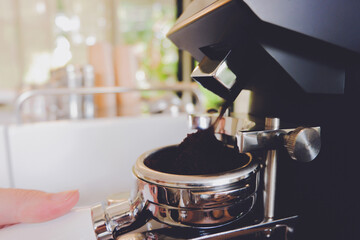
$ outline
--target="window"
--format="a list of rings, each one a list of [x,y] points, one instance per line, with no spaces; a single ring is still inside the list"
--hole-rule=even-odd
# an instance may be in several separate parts
[[[69,64],[84,64],[89,63],[89,47],[98,44],[110,44],[113,48],[130,46],[138,62],[138,68],[136,74],[136,80],[143,84],[147,82],[160,81],[174,81],[176,76],[178,56],[176,47],[164,36],[176,19],[176,2],[169,0],[105,0],[101,1],[95,0],[2,0],[0,4],[0,26],[2,30],[1,42],[0,71],[2,75],[0,83],[0,88],[14,88],[41,85],[49,82],[50,70]]]

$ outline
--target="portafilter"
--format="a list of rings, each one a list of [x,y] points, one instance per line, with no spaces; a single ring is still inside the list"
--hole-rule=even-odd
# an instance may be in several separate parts
[[[260,177],[259,164],[250,157],[248,163],[242,167],[228,171],[214,174],[202,175],[182,175],[172,174],[156,171],[146,166],[144,162],[149,156],[165,150],[175,150],[178,145],[172,145],[146,152],[139,157],[133,167],[133,173],[136,178],[134,187],[129,200],[107,206],[96,205],[92,210],[92,214],[96,235],[99,240],[112,239],[117,235],[136,229],[145,224],[148,220],[153,219],[171,226],[182,227],[211,228],[221,226],[232,222],[245,216],[252,208],[255,202]]]
[[[262,224],[276,223],[275,208],[275,197],[277,149],[283,146],[287,149],[291,158],[303,162],[312,161],[319,154],[321,142],[320,137],[320,127],[299,127],[295,129],[279,129],[280,120],[276,118],[265,118],[265,130],[245,130],[255,126],[250,122],[228,117],[221,119],[215,131],[221,141],[229,146],[236,144],[239,151],[249,154],[249,162],[241,167],[231,170],[214,174],[198,175],[185,175],[171,174],[154,170],[145,165],[145,160],[163,151],[176,151],[177,145],[168,146],[149,151],[141,155],[137,160],[133,168],[133,173],[135,177],[135,185],[132,189],[131,197],[125,201],[108,206],[95,206],[92,210],[94,227],[98,240],[112,239],[119,235],[136,229],[145,224],[148,220],[153,219],[171,226],[178,227],[204,229],[218,227],[235,221],[246,215],[253,207],[255,203],[260,180],[260,168],[264,168],[263,184],[264,218]],[[191,127],[198,127],[205,123],[210,126],[213,121],[211,116],[200,117],[191,115],[189,120]],[[248,153],[259,150],[265,150],[266,156],[265,161],[260,163]]]

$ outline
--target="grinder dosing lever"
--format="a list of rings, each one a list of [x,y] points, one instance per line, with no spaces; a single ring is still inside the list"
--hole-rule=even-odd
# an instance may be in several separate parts
[[[237,145],[240,152],[244,153],[256,150],[268,150],[277,149],[280,147],[285,147],[292,159],[303,162],[308,162],[314,160],[319,153],[321,146],[320,127],[300,127],[288,129],[270,128],[265,126],[265,130],[252,130],[256,127],[256,123],[246,118],[222,117],[219,122],[215,130],[218,139],[231,146]],[[215,115],[207,114],[209,115],[189,115],[189,127],[193,129],[205,129],[212,125],[217,118]],[[270,120],[273,118],[266,118],[266,120]]]
[[[299,127],[295,129],[268,130],[258,131],[239,131],[236,136],[237,140],[237,144],[240,152],[248,152],[253,151],[259,149],[275,149],[280,146],[284,146],[287,150],[291,158],[298,161],[304,162],[308,162],[314,160],[319,153],[321,146],[320,131],[320,127],[304,128],[306,127]]]

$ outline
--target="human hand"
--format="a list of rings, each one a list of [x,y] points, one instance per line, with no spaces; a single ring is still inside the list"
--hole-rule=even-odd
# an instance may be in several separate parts
[[[79,199],[79,192],[76,190],[57,193],[47,193],[35,190],[11,189],[0,188],[0,228],[17,223],[34,223],[47,221],[61,216],[70,211]]]

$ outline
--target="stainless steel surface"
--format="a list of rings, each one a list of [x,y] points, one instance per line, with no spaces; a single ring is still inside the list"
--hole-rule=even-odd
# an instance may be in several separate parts
[[[107,225],[107,227],[108,231],[113,232],[118,225],[125,227],[128,226],[134,222],[136,218],[137,212],[132,209],[132,203],[128,200],[114,204],[111,205],[106,208],[106,216],[108,220]]]
[[[237,169],[223,173],[207,175],[178,175],[159,172],[150,169],[144,165],[144,160],[151,154],[157,150],[148,152],[139,157],[133,169],[134,175],[138,178],[137,187],[138,198],[142,199],[149,204],[148,208],[155,219],[172,226],[193,227],[205,228],[223,224],[230,222],[246,214],[252,207],[256,198],[256,194],[259,178],[259,166],[255,161],[251,161],[246,167]],[[168,146],[173,149],[176,146]],[[235,216],[233,212],[236,208]]]
[[[93,207],[92,206],[91,212],[93,225],[95,234],[97,238],[97,240],[107,240],[112,239],[112,232],[108,231],[107,226],[107,221],[106,214],[102,205],[100,204]]]
[[[88,95],[84,95],[83,102],[83,117],[87,119],[90,119],[95,117],[95,109],[94,96],[90,94]],[[95,82],[94,69],[92,65],[84,65],[82,68],[83,82],[83,86],[87,88],[95,86]]]
[[[205,228],[210,228],[232,222],[246,215],[252,208],[256,199],[256,194],[259,182],[259,165],[254,160],[244,167],[223,173],[207,175],[178,175],[159,172],[148,168],[144,163],[147,156],[161,149],[155,149],[140,156],[133,168],[133,172],[136,177],[136,186],[132,191],[130,202],[129,212],[115,204],[104,209],[104,214],[97,217],[94,226],[97,233],[105,235],[114,230],[119,231],[137,221],[146,221],[139,216],[150,217],[160,222],[173,226]],[[173,148],[177,146],[167,146]],[[150,213],[149,215],[143,213]],[[109,218],[113,216],[114,219]]]
[[[271,130],[249,131],[241,131],[236,134],[237,142],[240,152],[250,152],[255,150],[266,149],[273,147],[274,140],[276,140],[282,134],[290,133],[290,132],[294,130],[295,129],[283,129],[279,130]]]
[[[70,95],[74,94],[79,95],[107,94],[113,93],[117,93],[149,91],[188,91],[193,93],[198,103],[198,107],[199,107],[198,111],[201,112],[204,110],[202,108],[203,104],[202,96],[197,86],[192,84],[173,84],[175,85],[158,86],[154,86],[145,88],[127,87],[100,87],[78,88],[64,88],[44,89],[40,89],[25,91],[20,94],[17,98],[14,106],[16,118],[18,123],[22,123],[21,110],[23,105],[25,101],[35,96],[49,96]]]
[[[230,90],[234,85],[236,81],[236,75],[231,71],[227,65],[226,60],[230,53],[229,51],[222,61],[218,61],[212,60],[205,57],[193,71],[191,77],[205,87],[214,93],[227,100],[231,95]]]
[[[308,128],[300,127],[299,128],[293,129],[268,130],[260,131],[239,131],[237,135],[236,135],[238,147],[240,152],[250,152],[255,150],[264,149],[273,149],[282,145],[287,148],[290,156],[295,160],[306,162],[314,160],[320,152],[321,144],[321,139],[320,134],[321,130],[320,127],[312,127]]]
[[[136,221],[139,211],[136,210],[138,206],[133,207],[133,204],[128,200],[123,200],[123,201],[111,204],[112,205],[97,205],[92,208],[92,219],[93,223],[94,231],[98,240],[106,240],[113,238],[112,232],[119,226],[124,228],[129,226]]]
[[[269,231],[273,232],[275,230],[279,228],[285,228],[285,235],[282,239],[287,240],[288,234],[293,232],[293,227],[294,223],[298,217],[296,216],[291,216],[291,217],[279,219],[269,222],[251,225],[248,226],[235,228],[230,230],[213,233],[201,236],[190,236],[185,239],[196,240],[204,240],[206,239],[213,240],[234,239],[243,236],[255,233],[265,233]],[[147,240],[152,239],[163,240],[167,240],[184,239],[179,237],[173,236],[175,234],[167,234],[163,232],[159,232],[155,230],[156,231],[141,232],[125,234],[117,237],[116,240]]]
[[[78,88],[82,87],[82,76],[81,69],[77,68],[73,65],[69,65],[64,69],[66,73],[66,84],[69,89]],[[82,117],[82,97],[76,94],[71,94],[69,95],[68,110],[69,119],[78,119]]]
[[[258,170],[258,165],[256,161],[251,161],[246,167],[237,169],[222,173],[217,174],[201,175],[182,175],[170,174],[156,171],[149,168],[144,164],[144,159],[148,157],[151,154],[166,147],[163,147],[145,153],[140,156],[136,162],[133,171],[134,175],[138,178],[150,183],[170,187],[188,189],[192,189],[196,188],[200,189],[204,188],[224,186],[224,185],[229,184],[235,183],[248,178],[255,174]],[[172,148],[177,146],[175,145],[169,146],[166,148]]]
[[[295,160],[306,162],[315,159],[319,153],[321,146],[320,127],[303,128],[305,127],[286,129],[279,129],[273,130],[267,129],[258,131],[250,130],[256,126],[255,122],[251,121],[246,117],[241,118],[229,117],[223,117],[219,122],[215,130],[218,139],[230,145],[233,144],[237,144],[240,152],[244,153],[264,149],[274,149],[283,146],[288,150],[290,156]],[[207,114],[197,115],[193,114],[189,116],[189,128],[194,129],[205,129],[209,127],[214,123],[218,116],[218,114]]]
[[[275,204],[276,182],[277,159],[277,150],[268,150],[265,162],[264,177],[264,221],[267,222],[273,220],[275,211]],[[280,118],[265,118],[265,130],[278,130],[280,126]]]
[[[251,121],[249,118],[244,116],[240,118],[230,117],[222,117],[218,122],[218,124],[216,124],[215,135],[217,138],[219,140],[230,147],[234,147],[237,143],[236,136],[238,132],[247,131],[251,130],[255,125],[255,122]],[[197,115],[193,114],[189,116],[188,124],[190,129],[206,129],[210,127],[216,121],[218,117],[218,113],[214,114],[205,114]]]
[[[84,98],[81,96],[76,94],[70,94],[66,96],[62,96],[52,97],[50,96],[46,97],[46,103],[43,108],[48,110],[43,112],[44,115],[51,114],[51,118],[48,116],[44,116],[45,118],[53,120],[59,118],[75,119],[79,119],[83,117],[83,102]],[[85,76],[86,70],[84,73],[83,69],[90,69],[85,65],[78,65],[68,64],[66,66],[52,70],[51,69],[49,82],[46,84],[45,89],[52,88],[68,88],[70,89],[83,87],[85,83]],[[36,109],[32,109],[32,111],[36,111]]]
[[[316,158],[320,151],[321,145],[320,132],[313,128],[304,128],[300,127],[295,130],[288,135],[284,136],[285,141],[285,145],[292,159],[297,160],[303,162],[307,162],[311,161]]]
[[[247,131],[254,127],[256,123],[247,118],[245,118],[223,117],[219,122],[215,130],[215,133],[225,134],[231,136],[236,136],[236,134],[240,131]],[[210,114],[194,115],[196,114],[189,115],[189,128],[194,129],[206,129],[212,125],[216,120],[218,116],[218,113],[214,114]]]

